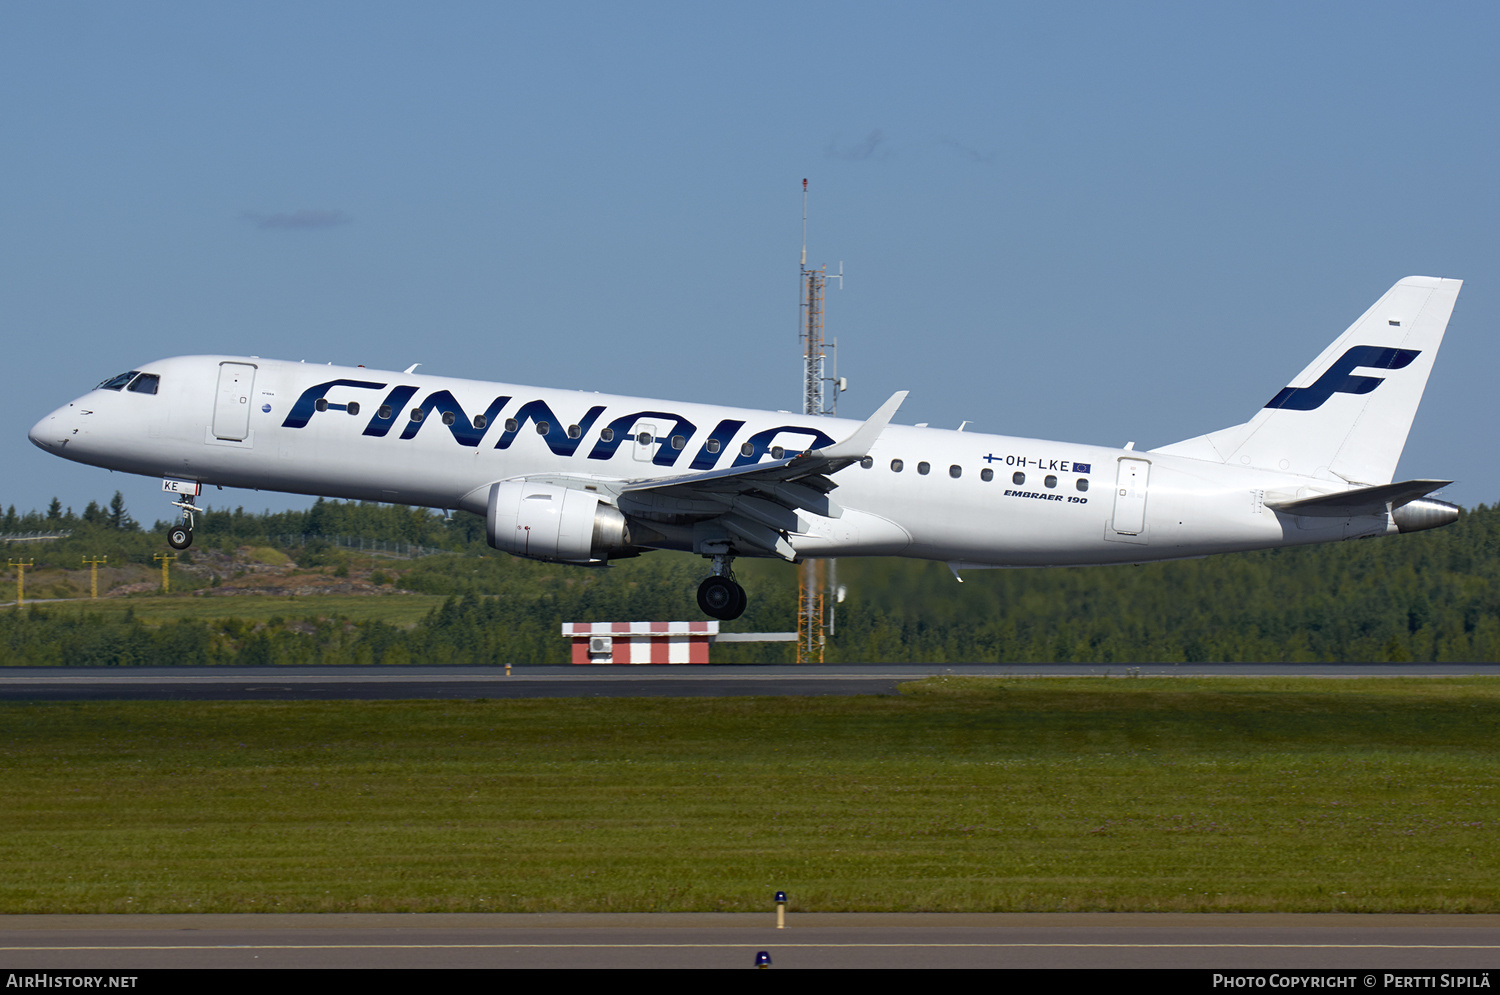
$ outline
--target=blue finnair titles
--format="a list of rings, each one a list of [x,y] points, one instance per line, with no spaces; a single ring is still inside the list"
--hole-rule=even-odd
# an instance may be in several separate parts
[[[426,423],[440,422],[458,446],[479,447],[501,414],[508,412],[515,397],[508,393],[495,396],[481,414],[471,416],[451,389],[439,389],[423,394],[420,385],[403,384],[392,387],[378,406],[364,407],[358,400],[328,401],[330,391],[346,397],[349,389],[382,392],[389,386],[384,382],[338,378],[310,385],[295,401],[281,425],[283,429],[305,429],[320,412],[359,414],[364,409],[372,412],[361,434],[379,439],[388,436],[399,421],[402,426],[398,439],[413,440]],[[697,426],[684,415],[665,410],[637,410],[611,417],[596,437],[590,431],[607,409],[605,405],[593,405],[572,424],[567,424],[541,397],[518,403],[495,435],[494,449],[508,450],[527,427],[532,425],[554,455],[571,457],[578,453],[585,438],[594,440],[583,452],[592,460],[611,460],[633,437],[634,426],[648,420],[654,424],[649,444],[655,446],[651,462],[659,466],[675,466],[684,455],[685,441],[698,435]],[[809,420],[801,425],[779,425],[753,433],[732,453],[726,446],[746,423],[744,419],[725,418],[708,434],[690,465],[697,470],[711,469],[733,455],[733,466],[753,465],[768,453],[792,445],[799,451],[831,445],[835,441]],[[420,395],[422,400],[407,408]]]
[[[1352,370],[1358,367],[1395,370],[1404,369],[1419,355],[1419,351],[1404,349],[1359,345],[1349,349],[1309,387],[1285,387],[1265,407],[1309,411],[1317,409],[1335,393],[1366,394],[1372,391],[1384,381],[1379,377],[1349,375]]]
[[[1446,481],[1394,481],[1394,472],[1459,291],[1460,281],[1412,276],[1399,282],[1249,421],[1147,452],[892,424],[905,393],[894,394],[865,422],[420,375],[229,356],[186,356],[152,362],[113,378],[41,419],[29,434],[39,448],[77,462],[159,477],[184,517],[167,539],[176,548],[189,546],[200,487],[213,484],[465,510],[484,516],[492,547],[535,559],[596,565],[658,549],[690,551],[712,561],[697,598],[706,614],[735,619],[745,608],[744,590],[731,578],[733,558],[897,555],[946,561],[953,569],[1139,562],[1411,531],[1452,522],[1456,508],[1427,496]]]

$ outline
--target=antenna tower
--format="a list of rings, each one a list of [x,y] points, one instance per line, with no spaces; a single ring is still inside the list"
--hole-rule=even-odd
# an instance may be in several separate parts
[[[807,179],[803,180],[803,241],[801,253],[801,320],[799,324],[799,341],[803,355],[803,414],[833,416],[836,412],[837,389],[831,389],[830,385],[837,386],[837,377],[830,375],[830,366],[836,371],[836,359],[829,354],[836,353],[837,343],[824,338],[824,297],[828,280],[837,279],[842,289],[842,265],[838,274],[828,276],[826,266],[810,269],[807,265],[806,231],[807,223]]]
[[[830,278],[825,267],[810,269],[807,264],[806,234],[807,220],[807,182],[803,179],[803,235],[800,267],[801,307],[799,339],[803,357],[803,414],[832,417],[836,412],[837,395],[843,384],[829,370],[836,372],[836,361],[831,361],[829,353],[836,353],[836,342],[824,338],[824,299],[827,281],[837,279],[842,289],[842,265],[839,273]],[[833,606],[828,596],[832,588],[830,578],[836,575],[836,561],[809,557],[799,567],[797,663],[824,663],[826,638],[833,630]]]

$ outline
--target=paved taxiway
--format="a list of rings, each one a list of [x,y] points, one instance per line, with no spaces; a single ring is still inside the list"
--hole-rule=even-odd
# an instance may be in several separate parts
[[[787,928],[777,931],[770,911],[763,914],[428,914],[0,916],[0,961],[7,969],[298,968],[688,967],[749,969],[758,950],[770,952],[775,968],[1162,968],[1233,969],[1470,970],[1500,968],[1500,915],[1095,914],[788,914]]]
[[[550,666],[514,668],[508,677],[502,667],[164,667],[92,668],[0,667],[0,701],[119,700],[331,700],[581,697],[807,695],[893,694],[901,682],[945,674],[988,676],[1330,676],[1335,677],[1500,675],[1498,664],[1154,664],[1120,665],[858,664],[807,666],[700,665],[690,666]]]

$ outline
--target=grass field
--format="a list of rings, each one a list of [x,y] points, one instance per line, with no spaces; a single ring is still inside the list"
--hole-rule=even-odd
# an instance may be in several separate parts
[[[0,706],[0,912],[766,910],[773,890],[788,890],[795,910],[1500,911],[1500,764],[1492,745],[1500,720],[1500,683],[1493,680],[1137,679],[1023,680],[932,678],[885,697],[384,702],[43,704]]]

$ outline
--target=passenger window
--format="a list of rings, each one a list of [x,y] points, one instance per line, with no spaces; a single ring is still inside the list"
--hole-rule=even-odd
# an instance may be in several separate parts
[[[1024,485],[1026,478],[1024,472],[1019,472],[1014,473],[1012,479],[1014,485]]]
[[[902,472],[904,465],[903,461],[900,459],[893,459],[890,465],[892,472]]]
[[[709,439],[706,444],[706,451],[713,454],[719,453],[721,447],[718,439]]]
[[[1088,491],[1089,483],[1087,478],[1079,478],[1076,485],[1078,491],[1084,492]]]
[[[550,432],[550,423],[546,421],[539,421],[535,423],[535,427],[537,434],[545,436]]]
[[[743,456],[752,456],[754,453],[754,447],[751,443],[747,442],[741,445],[741,452]]]
[[[512,433],[518,431],[519,425],[517,421],[513,418],[507,418],[504,424],[505,431]]]
[[[447,426],[453,426],[456,422],[456,416],[454,412],[450,411],[445,411],[442,416],[442,423]]]
[[[993,468],[986,467],[981,470],[981,480],[987,482],[993,481],[994,473]]]
[[[930,472],[930,463],[923,461],[925,462],[919,462],[917,469],[919,474],[926,475]]]
[[[382,405],[378,410],[377,415],[382,420],[391,420],[393,412],[389,405]]]
[[[1057,485],[1057,477],[1054,475],[1049,475],[1044,478],[1044,486],[1048,488],[1055,488]]]
[[[962,471],[961,467],[958,465],[950,465],[949,472],[951,478],[957,479],[961,477]]]
[[[347,413],[353,416],[357,416],[360,410],[360,406],[359,402],[354,402],[350,401],[346,407]]]
[[[636,440],[639,445],[644,446],[651,445],[654,441],[654,435],[650,432],[643,431],[637,434]]]
[[[779,446],[772,446],[771,453],[773,459],[779,460],[785,458],[785,451],[783,447]]]
[[[581,438],[582,431],[579,425],[574,424],[569,426],[566,433],[568,438],[573,439],[577,439]]]
[[[614,431],[610,428],[605,428],[601,430],[600,437],[601,441],[608,443],[613,441],[614,435]]]
[[[158,391],[160,376],[151,374],[142,374],[130,384],[128,391],[155,395]]]
[[[472,424],[475,429],[482,430],[487,427],[487,418],[482,413],[474,416]]]
[[[860,460],[860,466],[865,469],[869,469],[873,467],[873,459],[874,458],[867,456]]]
[[[138,375],[139,371],[131,371],[116,376],[99,384],[95,389],[104,389],[118,391],[122,390],[134,377]]]
[[[682,450],[685,446],[685,437],[681,435],[674,435],[671,439],[671,445],[674,450]]]
[[[413,408],[410,412],[410,420],[413,422],[422,422],[424,415],[422,408]]]
[[[315,409],[319,412],[324,412],[328,411],[329,403],[326,398],[318,398],[315,402]]]

